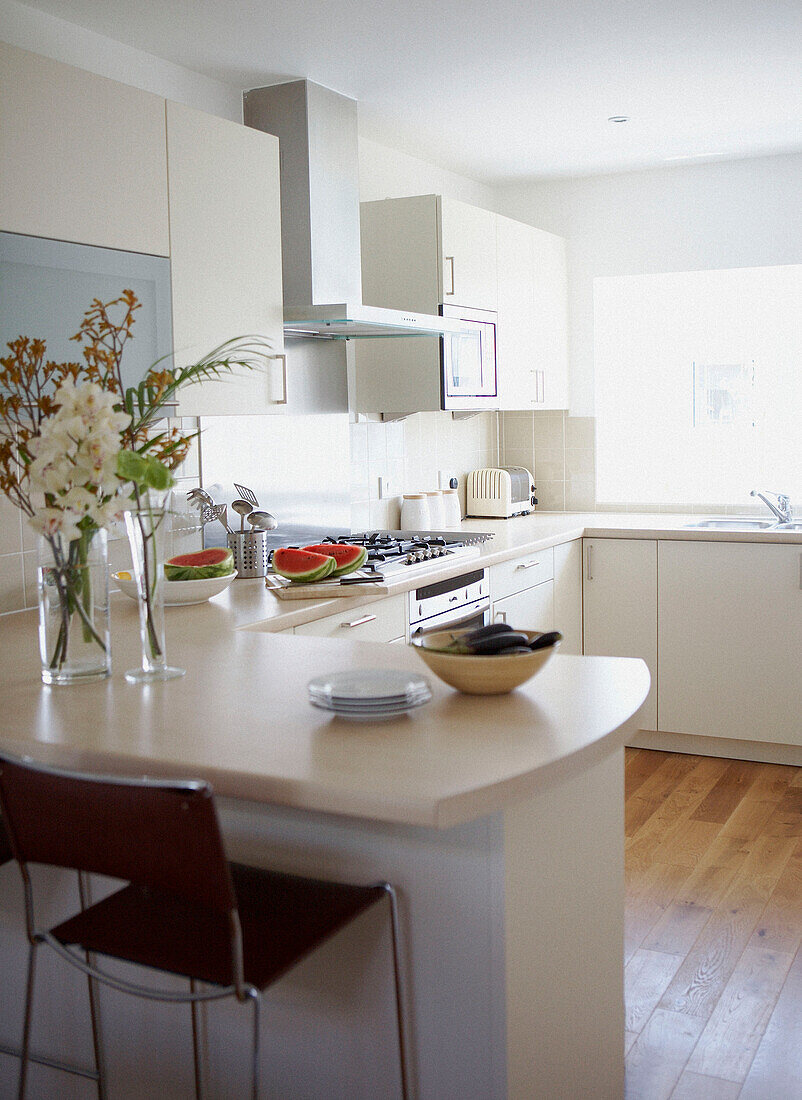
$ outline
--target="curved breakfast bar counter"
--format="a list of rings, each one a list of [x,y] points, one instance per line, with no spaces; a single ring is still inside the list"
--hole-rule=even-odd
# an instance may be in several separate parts
[[[168,657],[188,670],[184,679],[143,687],[127,684],[118,670],[107,682],[52,689],[39,684],[34,613],[23,612],[0,619],[3,748],[98,773],[204,776],[215,785],[231,856],[277,868],[359,881],[389,878],[402,892],[407,953],[406,1000],[412,1018],[414,1094],[422,1098],[621,1097],[623,1088],[622,926],[623,922],[623,747],[648,688],[648,673],[640,660],[557,656],[537,678],[507,697],[465,697],[434,680],[432,702],[405,717],[369,725],[332,718],[307,704],[305,684],[313,674],[351,667],[421,667],[416,654],[406,648],[231,629],[258,620],[265,596],[257,582],[241,582],[231,601],[168,609]],[[275,987],[265,1004],[265,1095],[372,1099],[399,1094],[389,962],[389,937],[383,913],[367,914]],[[103,1000],[113,1096],[141,1097],[191,1092],[188,1020],[175,1008],[126,1002],[113,993]],[[36,1049],[89,1064],[82,984],[54,965],[36,1028]],[[17,874],[8,866],[0,872],[0,969],[8,980],[0,1022],[0,1044],[18,1045],[22,998],[23,947]],[[245,1095],[247,1032],[235,1005],[208,1012],[209,1095]],[[138,635],[134,603],[113,597],[115,670],[137,663]],[[91,1096],[90,1086],[38,1068],[41,1095]],[[42,869],[52,880],[48,901],[56,913],[71,877]],[[15,1080],[15,1059],[0,1056],[0,1093]]]

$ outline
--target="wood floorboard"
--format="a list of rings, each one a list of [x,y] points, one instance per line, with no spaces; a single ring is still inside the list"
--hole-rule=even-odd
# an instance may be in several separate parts
[[[740,1100],[795,1100],[802,1095],[802,982],[802,953],[798,952],[761,1040],[740,1094]]]
[[[680,1078],[677,1086],[671,1095],[671,1100],[737,1100],[741,1087],[740,1083],[723,1080],[690,1072],[686,1070]]]
[[[626,773],[626,1031],[627,1100],[802,1100],[802,768],[761,763],[690,756],[641,749],[628,751]]]

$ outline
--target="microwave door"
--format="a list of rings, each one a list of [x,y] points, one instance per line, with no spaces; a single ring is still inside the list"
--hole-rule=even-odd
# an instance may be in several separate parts
[[[469,335],[454,335],[450,337],[446,377],[448,396],[472,396],[481,392],[482,358],[480,333],[478,331]]]

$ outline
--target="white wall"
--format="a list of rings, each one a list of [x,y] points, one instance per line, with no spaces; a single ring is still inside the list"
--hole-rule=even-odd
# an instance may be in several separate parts
[[[802,263],[802,217],[799,210],[802,191],[802,154],[786,155],[505,187],[496,190],[499,211],[568,238],[569,282],[571,414],[587,417],[594,414],[593,349],[593,277]]]
[[[442,194],[454,199],[492,210],[496,209],[496,191],[491,187],[455,174],[430,163],[361,137],[359,143],[360,201],[370,201],[424,194]]]
[[[211,79],[63,20],[11,0],[0,0],[0,37],[6,43],[142,89],[198,109],[237,121],[242,119],[241,90]]]

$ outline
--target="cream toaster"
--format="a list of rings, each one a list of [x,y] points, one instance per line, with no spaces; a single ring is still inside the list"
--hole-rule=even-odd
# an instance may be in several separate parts
[[[500,518],[507,518],[517,515],[529,514],[537,503],[533,478],[531,472],[521,467],[503,467],[478,469],[468,475],[466,494],[466,516]]]

